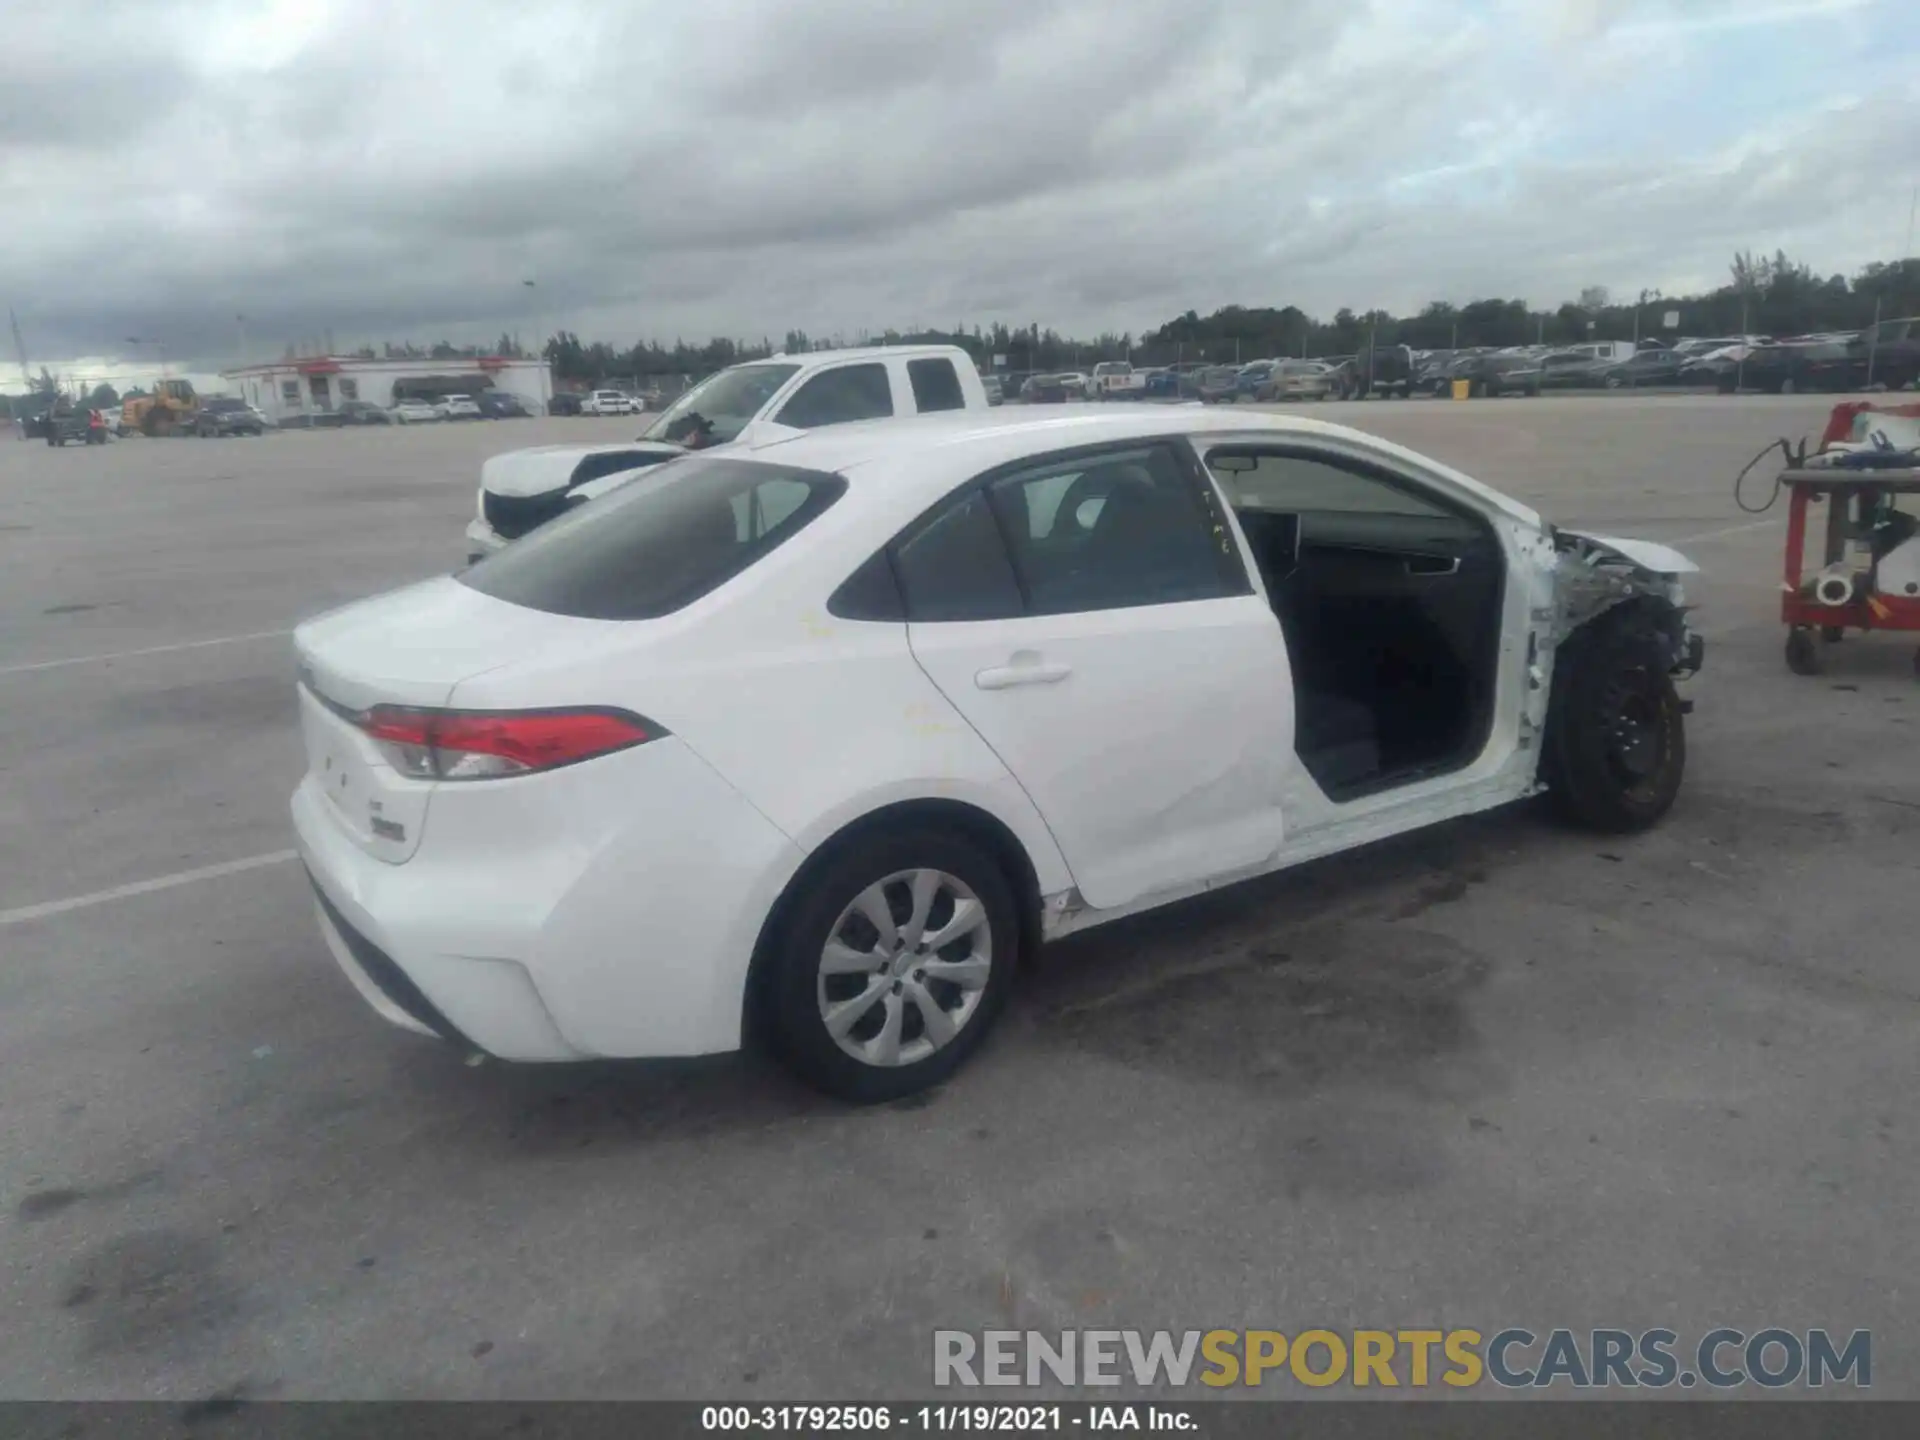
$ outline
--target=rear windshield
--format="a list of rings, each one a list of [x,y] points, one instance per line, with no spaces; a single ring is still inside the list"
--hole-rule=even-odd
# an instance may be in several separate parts
[[[543,612],[585,619],[640,620],[672,614],[739,574],[805,527],[844,493],[846,482],[836,475],[738,459],[685,457],[668,462],[644,478],[583,505],[458,574],[459,582],[494,598]]]

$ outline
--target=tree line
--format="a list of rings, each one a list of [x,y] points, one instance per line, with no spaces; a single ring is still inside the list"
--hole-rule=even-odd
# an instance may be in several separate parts
[[[1654,289],[1619,298],[1598,285],[1548,311],[1518,299],[1486,298],[1460,305],[1434,300],[1412,315],[1344,308],[1321,320],[1290,304],[1279,308],[1230,305],[1204,317],[1192,310],[1140,335],[1123,332],[1076,338],[1042,326],[980,325],[815,335],[790,329],[779,344],[718,337],[702,343],[643,341],[625,348],[562,331],[543,349],[558,382],[589,387],[607,383],[681,380],[768,355],[872,344],[941,343],[963,347],[983,369],[1002,356],[1005,369],[1045,372],[1128,358],[1137,365],[1162,365],[1190,359],[1225,363],[1283,356],[1335,356],[1398,343],[1422,349],[1751,334],[1779,336],[1861,330],[1877,319],[1920,314],[1920,257],[1869,264],[1853,276],[1818,276],[1810,266],[1777,250],[1772,257],[1743,252],[1732,258],[1728,283],[1700,295],[1665,295]]]

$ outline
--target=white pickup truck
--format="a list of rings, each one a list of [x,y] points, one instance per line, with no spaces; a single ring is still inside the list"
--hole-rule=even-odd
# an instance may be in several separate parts
[[[986,411],[990,403],[972,359],[958,346],[887,346],[775,356],[722,370],[683,394],[634,441],[626,444],[546,446],[499,454],[483,463],[476,518],[467,526],[468,558],[476,561],[567,510],[623,483],[644,470],[691,451],[723,446],[753,448],[830,424],[962,409]]]
[[[1099,362],[1093,369],[1091,398],[1102,400],[1120,400],[1139,399],[1144,396],[1145,377],[1128,362]]]

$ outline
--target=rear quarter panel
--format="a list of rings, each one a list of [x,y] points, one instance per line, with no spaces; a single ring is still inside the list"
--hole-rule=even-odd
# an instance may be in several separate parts
[[[804,857],[849,823],[884,806],[909,799],[950,799],[974,805],[1001,820],[1026,849],[1044,894],[1067,889],[1072,881],[1048,830],[1016,779],[915,664],[902,623],[845,620],[827,613],[826,598],[891,532],[891,519],[877,529],[850,506],[828,510],[804,535],[673,617],[606,627],[612,633],[478,676],[460,685],[453,703],[473,707],[596,704],[629,708],[671,730],[777,827]]]

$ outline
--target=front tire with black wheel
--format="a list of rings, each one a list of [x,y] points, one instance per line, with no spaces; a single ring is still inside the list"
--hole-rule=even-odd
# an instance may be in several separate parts
[[[1818,638],[1810,628],[1796,627],[1788,631],[1785,647],[1785,661],[1791,672],[1804,676],[1812,676],[1820,674],[1823,668],[1821,648]]]
[[[1007,1000],[1019,958],[1021,931],[1012,884],[993,856],[963,836],[928,829],[902,828],[855,837],[813,870],[776,922],[761,997],[765,1035],[780,1058],[807,1083],[838,1098],[862,1105],[900,1098],[940,1084],[978,1048]]]
[[[1576,634],[1560,649],[1540,769],[1554,806],[1565,820],[1610,834],[1646,829],[1665,815],[1678,795],[1685,769],[1684,709],[1674,685],[1666,640],[1635,605],[1616,608]]]

